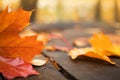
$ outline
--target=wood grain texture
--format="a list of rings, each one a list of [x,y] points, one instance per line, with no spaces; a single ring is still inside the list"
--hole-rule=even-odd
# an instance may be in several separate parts
[[[108,63],[100,61],[100,60],[93,59],[85,57],[80,57],[79,59],[75,60],[71,60],[71,59],[66,53],[58,52],[54,52],[54,53],[52,52],[44,51],[45,54],[52,58],[69,73],[77,79],[80,80],[119,80],[120,78],[119,73],[120,75],[120,67],[116,66],[110,65]],[[120,59],[114,59],[115,62],[117,62],[117,64],[120,64]]]

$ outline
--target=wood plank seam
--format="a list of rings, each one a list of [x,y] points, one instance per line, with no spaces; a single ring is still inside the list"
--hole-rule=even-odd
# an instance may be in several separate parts
[[[48,59],[51,63],[53,66],[54,68],[55,66],[55,70],[56,69],[65,77],[69,80],[79,80],[72,75],[60,65],[52,58],[43,53],[44,57],[48,58]],[[56,63],[57,65],[57,67],[53,64]]]

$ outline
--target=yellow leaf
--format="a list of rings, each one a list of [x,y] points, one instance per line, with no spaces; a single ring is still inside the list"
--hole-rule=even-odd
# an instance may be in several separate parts
[[[94,36],[93,37],[89,39],[89,41],[93,48],[95,48],[95,49],[98,53],[102,53],[108,56],[120,56],[120,47],[117,46],[112,44],[112,43],[108,37],[102,33],[98,34],[94,34]]]
[[[88,57],[100,59],[108,62],[111,64],[115,64],[115,62],[113,62],[109,59],[110,58],[105,55],[100,53],[94,52],[96,51],[92,48],[83,48],[79,49],[75,48],[71,50],[70,50],[69,54],[73,60],[74,59],[75,59],[79,56],[87,56]]]

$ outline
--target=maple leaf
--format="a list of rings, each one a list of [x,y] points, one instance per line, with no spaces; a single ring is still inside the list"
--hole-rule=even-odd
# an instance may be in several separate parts
[[[22,9],[17,10],[19,11],[13,12],[8,13],[7,10],[8,9],[4,9],[6,10],[1,13],[3,16],[3,14],[7,16],[13,14],[14,12],[14,16],[9,16],[9,18],[5,18],[7,19],[2,21],[3,23],[2,23],[0,23],[1,24],[4,26],[0,26],[0,31],[3,31],[1,32],[0,33],[0,53],[1,53],[0,55],[5,57],[8,58],[12,58],[21,57],[26,61],[28,62],[31,61],[34,56],[40,52],[43,47],[43,45],[41,41],[36,41],[36,36],[33,36],[21,38],[19,35],[19,31],[21,31],[29,22],[29,20],[31,12],[22,10]],[[5,21],[7,21],[9,22],[5,24],[9,24],[5,26],[6,25],[2,24],[5,23]],[[11,19],[15,19],[12,21],[11,23]],[[21,13],[19,16],[18,13]],[[28,54],[28,56],[25,55]],[[2,17],[1,14],[0,16]],[[14,17],[16,18],[13,18]]]
[[[0,43],[1,41],[0,48],[0,56],[3,56],[7,58],[14,58],[19,57],[23,58],[26,62],[31,62],[32,58],[37,54],[39,54],[43,47],[43,46],[42,42],[38,41],[36,41],[36,36],[27,37],[23,38],[21,38],[16,34],[7,34],[6,36],[1,34],[0,35]]]
[[[108,62],[112,64],[115,64],[115,62],[113,62],[109,59],[110,58],[105,55],[97,52],[94,52],[96,51],[92,48],[81,48],[79,49],[75,48],[71,50],[70,50],[69,54],[73,60],[74,59],[75,59],[79,56],[87,56],[88,57],[100,59]]]
[[[8,12],[8,8],[7,7],[4,11],[0,12],[0,32],[4,31],[4,30],[8,32],[19,32],[25,28],[29,23],[30,16],[32,12],[30,11],[24,11],[22,8],[16,11],[12,12]]]
[[[102,33],[98,34],[94,34],[92,38],[89,39],[89,41],[92,46],[91,48],[85,48],[75,49],[77,48],[70,50],[69,55],[70,55],[72,59],[76,59],[78,56],[82,56],[83,55],[89,57],[100,59],[108,62],[112,64],[115,64],[115,62],[112,62],[108,56],[120,56],[120,47],[116,45],[113,44],[107,36]]]
[[[30,74],[35,74],[36,72],[31,68],[32,66],[30,65],[32,62],[33,57],[38,54],[39,54],[43,47],[44,46],[42,41],[37,41],[36,38],[37,40],[37,35],[33,36],[25,37],[21,38],[19,35],[19,34],[26,26],[27,25],[29,24],[29,20],[31,13],[31,11],[25,11],[22,9],[20,9],[14,12],[8,12],[8,11],[7,7],[4,11],[0,12],[0,57],[1,55],[0,60],[1,65],[0,67],[0,71],[3,75],[9,79],[9,78],[13,78],[18,76],[22,76],[25,77]],[[14,60],[11,62],[15,62],[9,65],[9,62],[5,60],[7,59],[11,59],[11,60],[16,58],[17,59],[19,57],[24,60],[23,61],[21,60]],[[11,70],[15,71],[13,75]],[[19,64],[19,62],[22,63],[24,64]],[[5,68],[3,67],[8,66]],[[20,74],[18,73],[19,71],[20,73]],[[4,57],[5,59],[2,58]],[[22,62],[24,61],[25,63]],[[8,73],[10,74],[7,74]]]
[[[92,46],[93,47],[94,47],[97,52],[103,53],[107,55],[108,56],[120,56],[120,47],[117,45],[112,44],[112,43],[108,37],[102,33],[98,34],[94,34],[92,38],[89,39],[89,41]]]
[[[20,57],[13,59],[7,59],[3,57],[0,56],[0,64],[1,64],[0,68],[0,72],[3,73],[3,77],[4,75],[7,79],[11,79],[10,80],[14,78],[14,76],[16,76],[21,77],[21,76],[25,78],[29,75],[34,74],[38,74],[38,72],[37,72],[32,68],[31,64],[27,63],[24,62],[23,59],[19,58]]]

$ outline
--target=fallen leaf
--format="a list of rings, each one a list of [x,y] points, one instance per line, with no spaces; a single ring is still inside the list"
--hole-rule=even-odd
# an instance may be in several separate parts
[[[29,28],[24,29],[21,33],[20,31],[19,35],[22,39],[23,38],[27,36],[32,36],[39,35],[31,29]]]
[[[62,46],[52,45],[50,46],[46,46],[45,49],[51,51],[59,51],[68,52],[70,49],[68,47]]]
[[[78,47],[87,46],[88,44],[87,38],[78,38],[74,40],[73,43],[74,45]]]
[[[108,37],[102,33],[98,34],[94,34],[92,38],[89,39],[89,41],[93,48],[95,48],[96,51],[100,53],[103,53],[108,56],[120,56],[120,47],[116,45],[112,44],[112,43]]]
[[[0,32],[0,44],[1,42],[0,47],[0,54],[1,52],[0,56],[2,56],[8,58],[14,58],[19,57],[23,58],[26,62],[31,62],[32,58],[36,55],[39,54],[43,47],[43,43],[40,41],[36,41],[36,36],[27,37],[23,38],[21,38],[16,34],[12,33],[14,34],[7,34],[6,36],[1,34]]]
[[[85,56],[98,59],[106,61],[110,63],[111,64],[115,64],[115,62],[113,62],[109,59],[110,58],[105,55],[100,53],[95,52],[95,50],[91,48],[83,48],[79,49],[75,48],[71,50],[70,49],[69,56],[71,56],[72,59],[75,59],[79,56]]]
[[[43,56],[44,55],[38,54],[40,55],[37,55],[34,57],[32,61],[32,65],[37,66],[42,66],[46,64],[48,60],[48,59]]]
[[[1,66],[0,67],[0,71],[3,75],[4,76],[8,79],[10,80],[15,78],[16,77],[21,77],[21,76],[25,78],[29,75],[37,74],[39,73],[35,71],[32,67],[30,63],[25,63],[22,58],[18,58],[20,57],[13,59],[7,59],[3,57],[0,56],[0,62]]]
[[[51,36],[50,38],[49,34],[45,33],[40,33],[37,38],[38,41],[42,41],[45,46],[48,42],[49,41],[51,40]]]
[[[46,64],[47,60],[38,59],[34,59],[32,62],[32,65],[37,66],[41,66],[45,64]]]
[[[94,47],[95,49],[104,50],[108,50],[108,51],[113,49],[113,45],[107,36],[106,36],[102,33],[98,34],[94,34],[92,38],[89,39],[89,41],[93,48]]]
[[[72,47],[68,40],[62,35],[60,33],[56,34],[58,33],[52,33],[48,35],[52,38],[56,38],[62,40],[66,45],[69,49],[72,49]]]
[[[9,79],[14,78],[19,76],[21,77],[25,77],[31,74],[36,74],[35,70],[32,69],[31,62],[34,56],[40,53],[40,52],[43,48],[44,45],[43,45],[42,41],[37,41],[37,36],[29,36],[21,38],[19,35],[20,32],[29,24],[29,20],[31,13],[31,11],[25,11],[22,9],[20,9],[14,12],[8,12],[8,11],[7,7],[4,11],[0,12],[0,61],[1,65],[0,67],[0,71],[3,75]],[[8,63],[10,62],[6,59],[11,59],[9,60],[15,63]],[[17,60],[19,59],[24,59],[22,60]],[[14,59],[16,60],[13,60]],[[26,63],[23,63],[24,62]]]
[[[55,39],[59,39],[66,43],[66,44],[69,48],[69,45],[68,41],[61,35],[63,34],[57,33],[40,33],[37,38],[38,41],[45,41],[43,42],[45,46],[45,44],[47,44],[50,40]]]
[[[0,32],[4,31],[9,32],[19,32],[23,30],[29,23],[30,17],[32,12],[30,11],[26,11],[22,9],[22,8],[17,10],[17,11],[12,12],[8,12],[8,8],[7,7],[4,11],[0,12]]]
[[[115,64],[115,62],[112,62],[108,56],[119,56],[120,58],[120,47],[116,45],[115,45],[110,41],[109,36],[108,38],[105,34],[101,33],[99,34],[94,34],[92,38],[89,39],[89,41],[92,47],[91,48],[87,48],[75,49],[77,48],[70,50],[69,55],[70,55],[72,59],[76,59],[78,56],[82,56],[83,55],[88,57],[100,59],[108,62],[112,64]]]
[[[57,51],[55,50],[59,51],[63,51],[68,52],[71,48],[72,50],[72,47],[68,41],[62,34],[58,33],[49,33],[51,34],[45,33],[40,33],[37,38],[38,41],[43,41],[44,45],[46,45],[50,40],[55,39],[59,39],[63,41],[66,45],[67,46],[56,46],[58,45],[45,46],[45,48],[44,49],[51,51]]]

